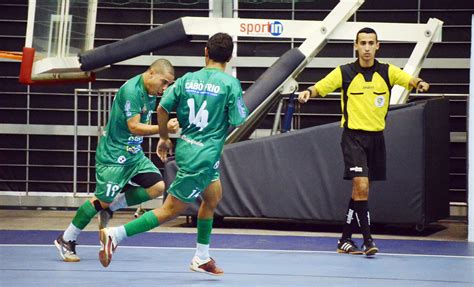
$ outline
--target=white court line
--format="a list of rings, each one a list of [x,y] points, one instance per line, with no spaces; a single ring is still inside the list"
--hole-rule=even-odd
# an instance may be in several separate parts
[[[335,251],[322,251],[300,250],[287,250],[265,249],[245,249],[223,248],[211,248],[212,250],[219,251],[251,252],[264,252],[287,253],[304,253],[327,254],[331,254],[339,256],[347,256],[364,257],[364,255],[356,255],[340,254]],[[448,258],[465,259],[469,259],[474,260],[474,256],[445,255],[418,254],[384,253],[377,253],[376,257],[377,256],[395,256],[418,257],[431,257]],[[118,246],[122,249],[147,249],[170,250],[195,250],[195,247],[164,247],[142,246]],[[0,244],[0,247],[54,247],[54,245],[42,244]],[[99,245],[80,245],[80,247],[93,248],[99,248]]]

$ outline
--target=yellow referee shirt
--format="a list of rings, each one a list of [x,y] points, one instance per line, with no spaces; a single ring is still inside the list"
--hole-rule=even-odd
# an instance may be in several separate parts
[[[385,127],[385,120],[390,100],[390,93],[393,85],[399,85],[410,90],[409,84],[411,79],[410,75],[394,65],[376,62],[371,68],[361,68],[357,60],[356,62],[336,67],[324,78],[316,83],[314,86],[319,95],[323,97],[341,87],[341,106],[343,113],[340,126],[355,130],[374,131],[383,131]]]

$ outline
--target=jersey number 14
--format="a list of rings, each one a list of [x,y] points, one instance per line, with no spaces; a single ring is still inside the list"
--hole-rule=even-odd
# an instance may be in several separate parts
[[[189,98],[187,102],[189,109],[189,126],[194,125],[199,128],[199,131],[202,131],[208,124],[208,120],[209,114],[208,110],[205,109],[208,101],[204,101],[202,105],[200,106],[198,111],[196,115],[195,108],[195,103],[193,98]]]

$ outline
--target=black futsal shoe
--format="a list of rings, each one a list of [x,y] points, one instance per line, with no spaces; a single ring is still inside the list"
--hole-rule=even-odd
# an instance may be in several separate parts
[[[376,246],[373,240],[368,240],[370,241],[365,242],[363,247],[364,249],[364,254],[367,256],[372,256],[376,254],[379,250]]]
[[[338,253],[345,253],[349,254],[358,255],[363,254],[362,250],[359,249],[352,239],[348,238],[346,239],[341,239],[338,241],[337,250]]]

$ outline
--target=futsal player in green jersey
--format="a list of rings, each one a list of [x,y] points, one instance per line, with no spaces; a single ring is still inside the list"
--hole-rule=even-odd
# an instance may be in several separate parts
[[[416,88],[420,93],[429,90],[429,84],[417,77],[413,77],[396,66],[379,62],[374,58],[379,46],[376,32],[370,28],[364,28],[357,32],[354,46],[359,58],[355,62],[337,67],[324,78],[306,90],[300,93],[298,99],[300,103],[306,103],[310,97],[323,96],[341,87],[341,98],[342,116],[341,125],[344,129],[342,135],[341,146],[345,165],[344,179],[352,181],[352,194],[346,214],[346,218],[342,234],[337,246],[337,251],[341,253],[373,255],[379,252],[370,233],[370,216],[368,202],[370,181],[386,180],[386,157],[384,136],[385,120],[389,106],[391,89],[393,85],[399,85],[407,89]],[[358,226],[364,238],[363,249],[359,249],[352,239],[352,234]]]
[[[141,145],[144,136],[157,134],[160,126],[151,124],[152,113],[156,108],[157,96],[162,94],[174,80],[174,69],[170,62],[164,59],[158,59],[144,72],[129,80],[120,88],[114,99],[109,119],[96,151],[96,189],[93,197],[85,202],[77,211],[69,226],[54,242],[59,251],[61,258],[67,262],[76,262],[81,260],[76,253],[76,241],[79,234],[88,224],[99,211],[99,228],[104,228],[107,224],[113,211],[123,207],[136,205],[161,195],[164,191],[164,184],[160,171],[143,152]],[[164,124],[175,133],[179,127],[177,120],[173,119]]]
[[[231,58],[233,47],[232,38],[226,33],[217,33],[209,39],[204,50],[206,66],[197,72],[189,73],[178,79],[165,93],[158,108],[158,121],[160,125],[167,122],[171,111],[176,110],[179,123],[182,129],[180,137],[177,141],[176,152],[176,162],[179,168],[175,179],[168,189],[169,194],[162,207],[146,213],[139,218],[122,226],[114,228],[105,228],[100,231],[101,248],[99,255],[100,261],[105,267],[110,264],[113,252],[121,240],[152,229],[174,218],[187,209],[189,203],[193,202],[197,197],[201,196],[202,202],[198,212],[197,227],[197,249],[190,265],[192,271],[201,272],[213,275],[223,275],[223,270],[216,266],[215,262],[209,255],[209,245],[214,213],[216,207],[222,196],[222,191],[218,168],[219,162],[228,128],[232,125],[237,126],[244,122],[249,112],[243,101],[240,81],[224,72],[227,63]],[[167,129],[160,129],[160,139],[157,146],[157,153],[164,162],[172,146]]]

